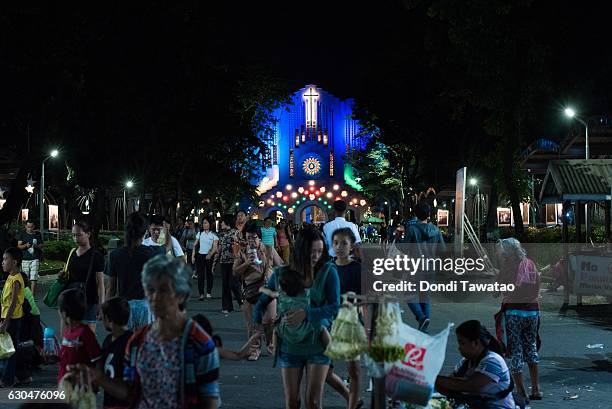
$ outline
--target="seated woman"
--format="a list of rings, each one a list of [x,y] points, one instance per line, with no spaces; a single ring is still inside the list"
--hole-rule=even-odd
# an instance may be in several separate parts
[[[456,331],[459,351],[463,357],[456,367],[451,376],[438,376],[435,385],[437,391],[459,402],[469,404],[471,408],[494,409],[515,409],[515,403],[511,393],[514,386],[507,366],[500,353],[500,348],[497,341],[479,321],[471,320],[463,323],[457,327]]]

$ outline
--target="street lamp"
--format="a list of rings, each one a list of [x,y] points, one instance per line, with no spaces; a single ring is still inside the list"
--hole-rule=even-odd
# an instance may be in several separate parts
[[[124,228],[125,228],[127,220],[127,204],[126,191],[134,186],[134,182],[132,180],[128,180],[125,184],[123,191],[123,203],[124,223]]]
[[[568,107],[564,110],[565,115],[570,118],[575,119],[585,127],[585,159],[588,160],[590,156],[589,149],[588,127],[588,123],[576,115],[576,112],[572,108]],[[587,203],[587,209],[586,213],[584,217],[585,225],[587,233],[587,236],[590,236],[591,228],[589,221],[590,203]]]
[[[575,119],[585,127],[585,159],[589,159],[589,149],[588,128],[588,123],[576,115],[576,113],[573,109],[568,107],[564,110],[564,114],[569,118]]]
[[[57,149],[53,149],[49,154],[49,155],[44,158],[41,165],[41,172],[40,195],[40,227],[41,235],[45,236],[44,235],[44,197],[45,187],[44,183],[45,173],[45,162],[51,158],[55,158],[59,155],[59,151]]]
[[[475,220],[477,227],[477,233],[479,240],[480,238],[480,216],[481,212],[480,207],[480,197],[478,181],[476,178],[470,178],[469,183],[471,186],[475,186],[477,191],[476,198],[475,206],[476,214]]]

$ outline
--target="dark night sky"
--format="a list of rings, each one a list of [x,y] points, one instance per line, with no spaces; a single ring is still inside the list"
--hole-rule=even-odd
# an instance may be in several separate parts
[[[418,55],[407,61],[400,51],[393,55],[394,46],[398,41],[417,44],[423,42],[420,29],[412,16],[422,10],[407,12],[403,3],[419,3],[419,0],[359,1],[327,1],[314,0],[306,2],[227,2],[198,5],[199,19],[214,25],[214,46],[224,63],[259,63],[269,66],[277,76],[282,77],[295,89],[312,82],[341,97],[360,97],[367,86],[367,73],[378,65],[397,64],[409,80],[418,85],[421,61]],[[609,27],[611,7],[602,2],[535,0],[532,7],[532,17],[540,29],[538,34],[549,47],[553,62],[550,76],[554,88],[550,96],[540,102],[541,136],[558,135],[567,132],[567,123],[560,116],[559,108],[571,102],[579,112],[589,115],[606,114],[612,112],[612,58]],[[85,55],[88,65],[105,64],[128,86],[139,70],[121,66],[121,58],[127,56],[144,71],[155,62],[156,48],[164,48],[171,54],[175,39],[165,40],[163,32],[182,30],[180,18],[172,20],[159,11],[165,7],[155,3],[153,7],[109,2],[82,13],[96,22],[98,29],[117,36],[116,47],[103,50],[93,48],[73,51],[75,57]],[[35,55],[38,46],[43,49],[80,30],[74,11],[66,6],[63,10],[48,5],[49,19],[55,21],[54,32],[38,31],[37,26],[27,27],[17,24],[17,35],[4,41],[21,44]],[[194,50],[204,47],[208,39],[195,37],[178,38]],[[395,89],[386,89],[379,92],[394,94]],[[110,66],[108,61],[117,60],[116,66]],[[40,77],[48,75],[41,70]],[[123,30],[115,34],[118,26]],[[170,77],[160,81],[173,81]]]
[[[278,73],[297,87],[313,82],[340,96],[357,96],[363,84],[364,67],[377,63],[378,56],[400,35],[411,34],[411,41],[420,41],[417,30],[410,32],[410,12],[403,11],[402,2],[333,2],[312,1],[288,5],[288,1],[277,5],[250,3],[238,12],[233,8],[222,13],[228,29],[227,50],[235,58],[250,61],[259,61],[273,66]],[[540,1],[533,3],[533,18],[540,27],[539,35],[549,45],[554,62],[550,74],[554,89],[550,99],[541,102],[541,136],[563,135],[567,130],[567,123],[560,116],[560,108],[571,102],[579,112],[589,115],[609,114],[612,109],[612,61],[610,50],[612,37],[609,27],[612,8],[603,2]],[[413,67],[405,65],[406,72],[409,77]]]

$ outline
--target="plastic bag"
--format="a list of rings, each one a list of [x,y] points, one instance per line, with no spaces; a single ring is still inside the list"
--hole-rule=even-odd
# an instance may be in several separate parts
[[[12,341],[11,336],[5,332],[0,334],[0,359],[7,359],[12,356],[15,352],[15,348]]]
[[[403,356],[403,349],[402,345],[399,341],[398,336],[400,327],[403,325],[400,308],[398,303],[381,304],[379,314],[376,320],[376,333],[368,350],[368,355],[374,362],[381,363],[388,363],[395,362]]]
[[[337,317],[333,322],[331,332],[331,341],[324,354],[334,359],[349,360],[355,360],[362,352],[366,351],[368,345],[365,330],[359,319],[357,307],[351,304],[345,304],[340,310]]]
[[[65,400],[75,409],[96,409],[96,397],[89,378],[86,371],[79,371],[78,380],[75,385],[69,379],[75,375],[71,373],[66,374],[61,380],[59,386],[59,390],[65,392]]]
[[[448,335],[453,324],[449,324],[446,329],[435,335],[428,335],[403,323],[399,329],[398,338],[403,346],[404,353],[402,358],[393,363],[391,368],[387,375],[385,385],[387,394],[395,400],[426,406],[430,400],[435,382],[444,362]]]

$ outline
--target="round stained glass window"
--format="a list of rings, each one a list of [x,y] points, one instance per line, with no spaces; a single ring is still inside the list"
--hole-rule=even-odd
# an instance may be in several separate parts
[[[313,176],[317,176],[321,171],[321,163],[319,159],[315,157],[308,157],[303,161],[302,166],[303,171],[306,175]]]

